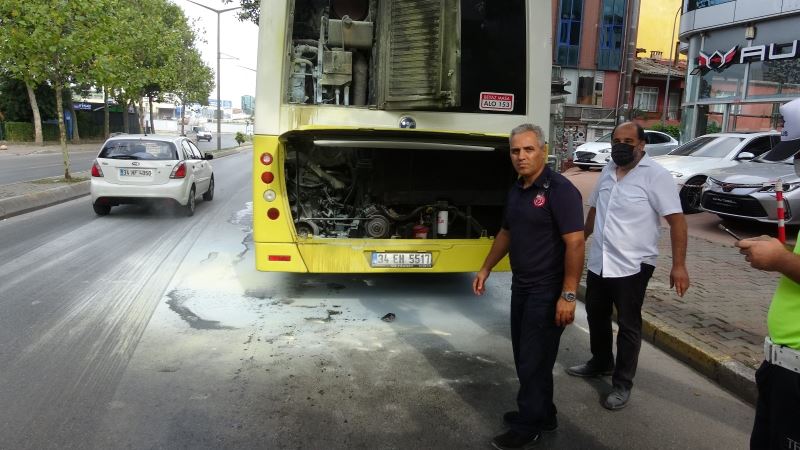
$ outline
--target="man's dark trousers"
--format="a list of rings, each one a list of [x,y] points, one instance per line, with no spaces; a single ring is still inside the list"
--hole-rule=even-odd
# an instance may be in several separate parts
[[[755,419],[750,444],[751,450],[770,449],[800,449],[800,374],[779,366],[764,361],[755,374],[758,392]]]
[[[642,324],[641,311],[648,282],[655,268],[648,264],[642,264],[639,273],[627,277],[611,278],[604,278],[588,270],[587,277],[586,306],[587,316],[590,332],[590,347],[592,355],[591,365],[600,370],[614,366],[612,326],[612,305],[616,306],[619,329],[617,337],[617,356],[612,381],[614,386],[631,390],[636,371],[641,344],[641,336]]]
[[[561,285],[534,293],[522,293],[512,292],[511,301],[511,335],[515,364],[520,385],[517,400],[520,415],[518,422],[511,425],[512,429],[521,433],[532,433],[539,432],[543,422],[549,422],[556,416],[556,408],[553,402],[553,370],[563,329],[555,324],[556,304],[561,294]]]

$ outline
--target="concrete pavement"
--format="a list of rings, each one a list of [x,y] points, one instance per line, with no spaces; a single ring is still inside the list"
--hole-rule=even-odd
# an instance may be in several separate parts
[[[663,229],[662,233],[660,257],[643,307],[644,335],[646,339],[748,401],[754,402],[756,397],[754,373],[762,358],[762,344],[766,331],[766,313],[778,276],[750,268],[733,245],[723,245],[700,238],[689,236],[687,261],[692,287],[682,299],[669,288],[669,271],[672,264],[668,229]],[[0,219],[42,208],[88,194],[89,182],[68,183],[49,180],[39,180],[0,186]],[[27,146],[14,144],[5,152],[19,154],[61,151],[58,146]],[[97,151],[98,143],[70,147],[70,151]],[[238,148],[223,150],[217,157],[251,148],[250,143]],[[583,298],[585,279],[579,291],[579,297]],[[88,173],[75,173],[75,177],[88,177]],[[585,352],[589,354],[587,341]]]

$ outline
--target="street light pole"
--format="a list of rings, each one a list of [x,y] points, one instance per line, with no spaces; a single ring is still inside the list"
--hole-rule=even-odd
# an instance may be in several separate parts
[[[674,36],[677,18],[684,5],[680,5],[675,14],[675,17],[673,21],[672,35],[670,43],[670,64],[668,70],[663,104],[662,119],[662,124],[666,124],[667,114],[669,103],[670,80],[675,58],[677,57],[677,55],[673,56],[675,48]]]
[[[217,65],[216,69],[217,81],[217,96],[216,100],[217,104],[216,112],[217,128],[217,150],[221,150],[221,110],[220,87],[220,74],[221,70],[220,61],[221,57],[220,46],[220,37],[221,33],[220,22],[220,17],[221,13],[240,9],[240,7],[235,7],[218,10],[196,2],[192,0],[186,0],[186,1],[214,12],[217,14]]]

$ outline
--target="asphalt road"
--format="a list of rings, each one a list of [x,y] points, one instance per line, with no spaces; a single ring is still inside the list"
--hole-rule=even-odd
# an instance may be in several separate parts
[[[87,197],[0,222],[0,435],[0,449],[93,448],[487,448],[490,437],[503,431],[501,414],[513,408],[516,386],[508,329],[509,274],[492,274],[485,297],[476,297],[470,292],[471,275],[419,276],[332,276],[256,273],[252,254],[250,187],[250,151],[213,161],[217,183],[214,202],[200,202],[192,219],[132,206],[115,208],[109,217],[95,217]],[[609,380],[580,380],[565,375],[562,368],[584,361],[589,355],[585,318],[579,305],[578,321],[565,331],[555,372],[560,431],[546,436],[541,448],[700,449],[746,447],[753,416],[752,408],[663,353],[644,344],[631,405],[619,412],[606,412],[597,401],[609,388]],[[390,324],[379,319],[390,311],[397,316]]]
[[[60,152],[49,152],[25,155],[6,155],[0,154],[0,185],[63,175],[64,171],[63,159]],[[71,173],[89,170],[93,161],[100,149],[101,144],[97,144],[97,150],[74,152],[70,152],[70,163]],[[231,148],[237,145],[234,139],[234,134],[224,133],[222,137],[221,148]],[[196,142],[201,151],[217,150],[216,136],[211,142],[204,141]]]

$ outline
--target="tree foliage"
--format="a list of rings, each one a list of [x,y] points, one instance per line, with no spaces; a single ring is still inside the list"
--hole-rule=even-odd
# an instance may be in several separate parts
[[[250,21],[258,25],[260,16],[260,0],[239,0],[242,9],[237,12],[238,19],[243,22]],[[223,3],[228,4],[237,0],[223,0]]]

